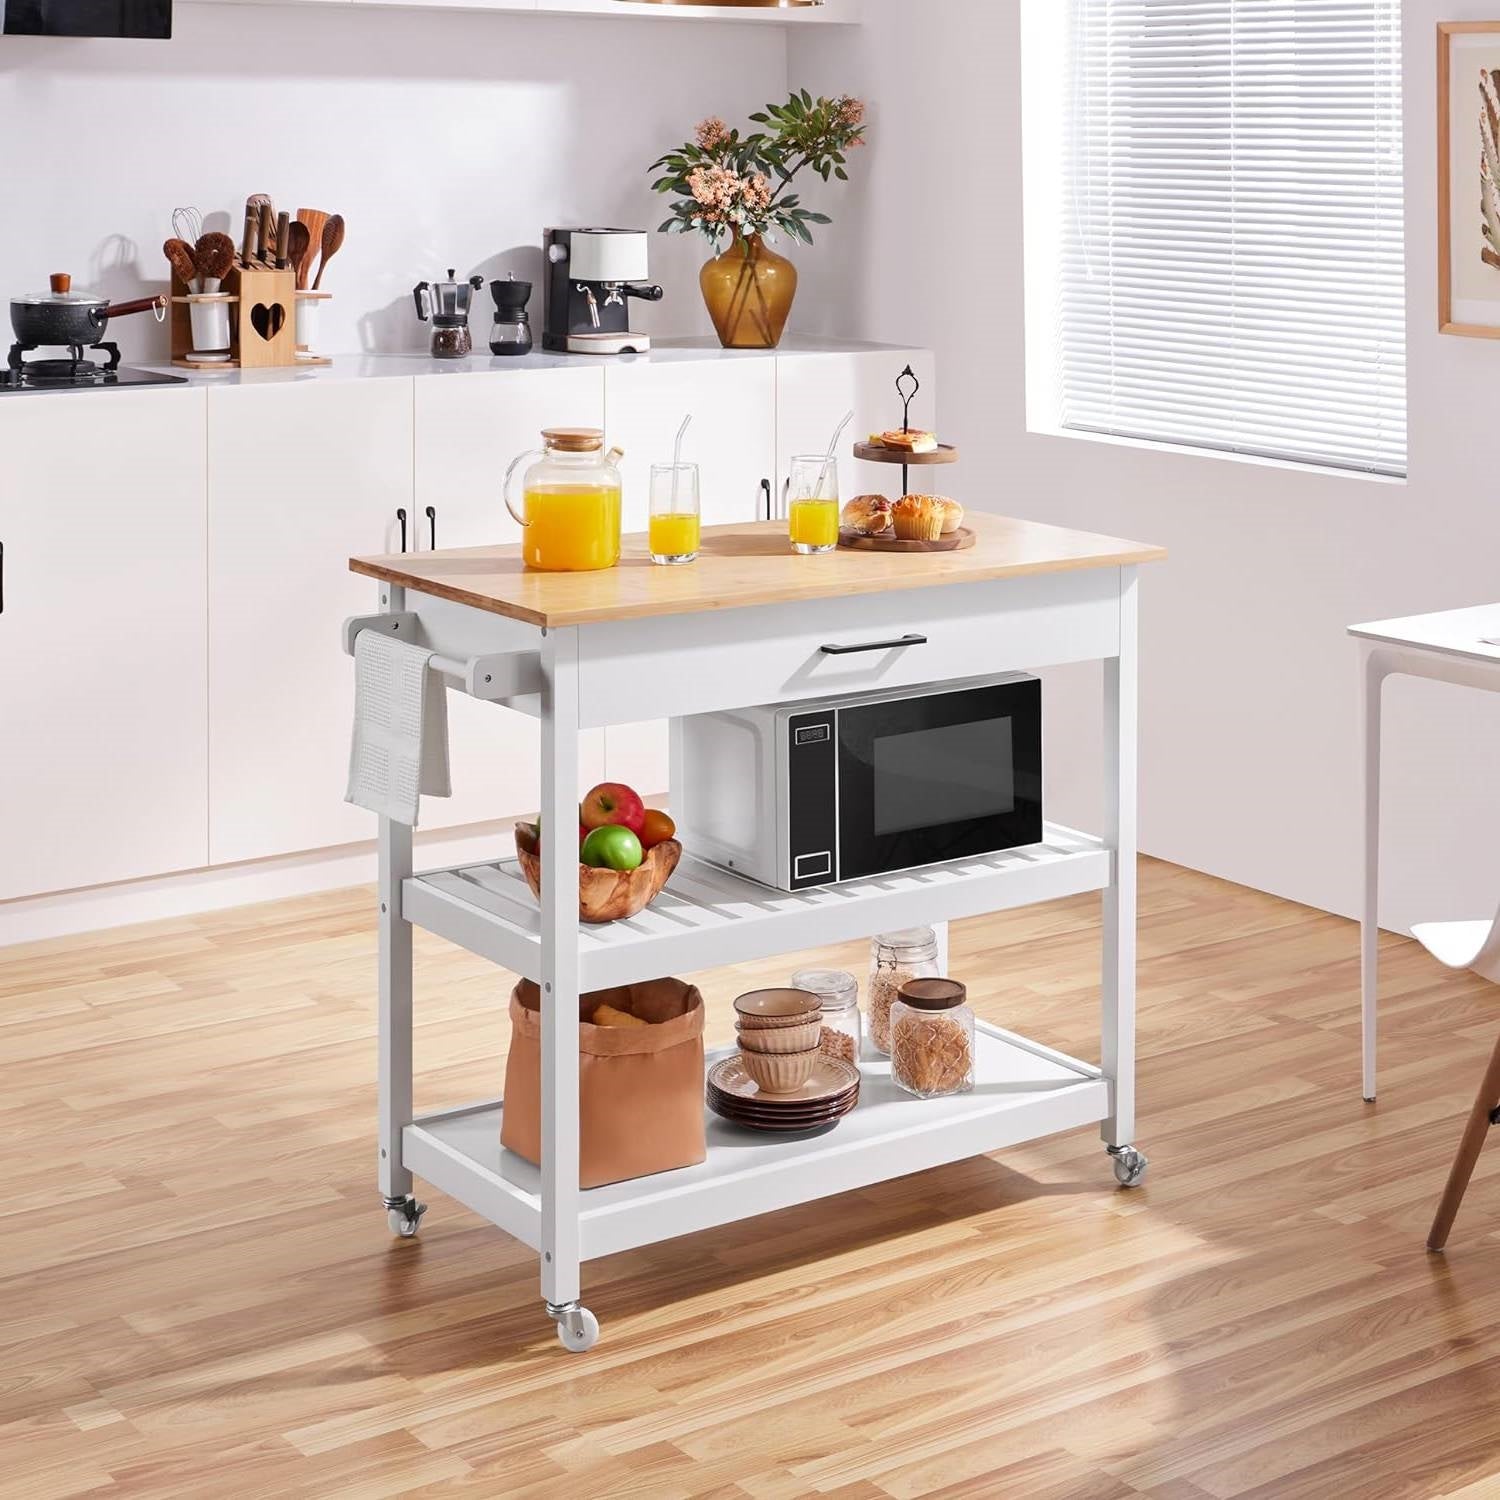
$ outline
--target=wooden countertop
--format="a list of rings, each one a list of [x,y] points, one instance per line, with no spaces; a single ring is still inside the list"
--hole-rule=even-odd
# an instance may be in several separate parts
[[[784,520],[704,528],[700,558],[693,564],[665,568],[651,564],[644,534],[625,537],[620,566],[597,572],[537,572],[524,568],[518,544],[350,559],[351,571],[539,626],[558,627],[872,593],[1158,561],[1166,557],[1165,549],[1128,540],[970,511],[964,523],[978,532],[978,544],[965,552],[904,554],[842,550],[813,557],[791,553]]]

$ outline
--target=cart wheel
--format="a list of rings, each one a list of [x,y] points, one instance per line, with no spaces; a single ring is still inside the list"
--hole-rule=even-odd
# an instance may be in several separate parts
[[[570,1352],[582,1353],[592,1348],[598,1340],[600,1327],[596,1316],[587,1308],[575,1304],[554,1315],[559,1342]]]
[[[402,1199],[386,1201],[388,1223],[392,1233],[401,1238],[412,1238],[417,1235],[422,1217],[427,1212],[427,1205],[419,1202],[409,1195]]]
[[[1143,1181],[1149,1165],[1148,1157],[1132,1146],[1106,1148],[1113,1161],[1114,1172],[1118,1183],[1127,1188],[1133,1188]]]

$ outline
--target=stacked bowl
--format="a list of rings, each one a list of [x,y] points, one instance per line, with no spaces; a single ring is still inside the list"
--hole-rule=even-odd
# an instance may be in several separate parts
[[[739,1054],[722,1060],[709,1070],[707,1093],[710,1107],[724,1118],[755,1129],[781,1131],[811,1130],[834,1122],[858,1103],[859,1068],[821,1051],[821,1003],[818,996],[795,988],[754,991],[735,1000]]]

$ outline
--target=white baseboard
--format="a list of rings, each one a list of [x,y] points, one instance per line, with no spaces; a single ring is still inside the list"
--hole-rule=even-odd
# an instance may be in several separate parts
[[[371,842],[159,877],[0,902],[0,948],[19,944],[368,883],[376,880],[376,843]],[[512,849],[513,819],[415,835],[419,867],[434,867],[494,857],[497,848]]]

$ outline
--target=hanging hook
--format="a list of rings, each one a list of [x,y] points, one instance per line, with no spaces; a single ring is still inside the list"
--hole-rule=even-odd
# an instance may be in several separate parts
[[[898,394],[903,401],[903,432],[910,432],[910,407],[920,389],[920,381],[909,363],[898,377],[895,383]],[[911,388],[908,394],[903,384],[909,380]]]

